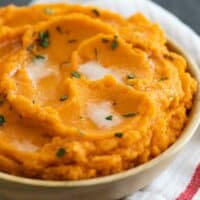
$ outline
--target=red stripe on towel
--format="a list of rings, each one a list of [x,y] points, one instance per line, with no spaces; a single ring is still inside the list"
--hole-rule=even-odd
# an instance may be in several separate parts
[[[190,182],[187,186],[186,188],[179,196],[176,200],[192,200],[192,199],[197,192],[200,187],[200,164],[199,164],[196,169],[194,174]]]

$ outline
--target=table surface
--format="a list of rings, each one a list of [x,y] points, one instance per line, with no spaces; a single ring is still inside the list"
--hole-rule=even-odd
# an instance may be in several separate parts
[[[184,22],[194,29],[199,35],[200,33],[200,0],[153,0],[173,13],[177,16]],[[0,4],[1,6],[13,3],[11,4],[21,5],[28,4],[30,0],[0,0]]]

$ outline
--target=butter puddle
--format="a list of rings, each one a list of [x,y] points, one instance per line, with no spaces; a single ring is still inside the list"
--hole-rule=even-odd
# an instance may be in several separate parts
[[[25,69],[29,77],[32,81],[34,85],[35,85],[42,79],[51,75],[57,75],[58,71],[55,69],[53,69],[49,67],[48,66],[46,62],[46,58],[45,60],[38,59],[36,60],[27,66]]]
[[[78,70],[79,72],[87,77],[87,79],[92,80],[92,81],[101,79],[105,76],[107,75],[111,75],[117,80],[121,82],[122,80],[120,73],[117,72],[111,69],[107,68],[106,68],[100,64],[96,62],[92,61],[85,63],[79,66]]]
[[[18,150],[26,152],[36,152],[39,148],[39,147],[32,144],[28,142],[20,142],[16,140],[17,141],[13,141],[13,144]]]
[[[102,102],[100,103],[89,103],[87,106],[87,112],[89,119],[95,123],[97,127],[107,129],[111,128],[121,123],[122,121],[122,117],[112,109],[112,103],[110,102]],[[108,120],[105,118],[109,116],[112,116],[112,120]]]

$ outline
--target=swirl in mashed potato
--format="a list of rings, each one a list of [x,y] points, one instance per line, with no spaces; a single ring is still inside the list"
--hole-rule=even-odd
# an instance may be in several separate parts
[[[141,14],[136,14],[127,19],[111,12],[91,7],[84,7],[76,5],[56,4],[49,5],[37,5],[30,7],[21,7],[9,6],[0,9],[0,129],[0,170],[15,175],[34,178],[58,180],[78,180],[108,175],[126,170],[147,162],[161,153],[178,139],[188,119],[187,113],[192,107],[192,102],[197,86],[196,82],[187,71],[187,64],[185,59],[180,55],[169,50],[166,45],[167,41],[161,28],[148,20]]]

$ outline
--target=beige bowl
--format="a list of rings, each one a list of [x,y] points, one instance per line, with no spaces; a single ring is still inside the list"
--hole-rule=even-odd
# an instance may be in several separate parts
[[[181,50],[182,49],[170,39],[168,43],[169,48],[182,54],[188,60],[188,69],[198,82],[198,91],[194,103],[193,109],[190,116],[190,119],[181,136],[177,141],[177,142],[156,158],[144,164],[121,173],[100,178],[96,178],[88,180],[76,181],[48,181],[36,180],[9,175],[4,173],[0,173],[0,195],[3,199],[10,200],[81,200],[111,200],[120,199],[127,196],[141,188],[145,187],[167,167],[185,144],[189,141],[196,130],[200,121],[200,90],[199,86],[200,80],[200,73],[199,69],[192,59],[187,54]]]

